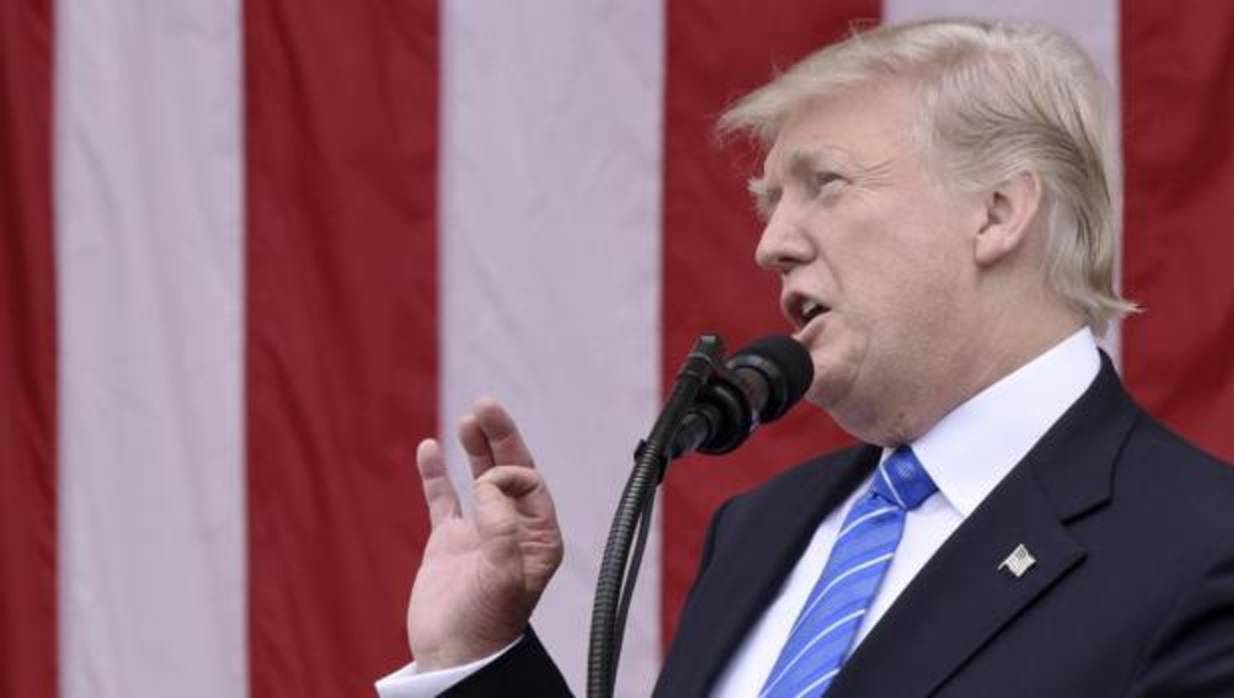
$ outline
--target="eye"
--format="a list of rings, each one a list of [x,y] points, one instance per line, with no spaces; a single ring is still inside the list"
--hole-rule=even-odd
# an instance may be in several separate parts
[[[781,197],[781,190],[778,188],[768,188],[765,192],[763,196],[758,197],[756,201],[756,207],[759,215],[765,223],[769,220],[777,205]]]
[[[843,182],[844,178],[840,175],[834,172],[828,171],[819,171],[812,174],[811,184],[816,192],[823,190]]]
[[[769,219],[781,196],[781,187],[771,185],[764,179],[754,179],[749,182],[748,189],[752,197],[755,209],[760,218],[765,222]]]

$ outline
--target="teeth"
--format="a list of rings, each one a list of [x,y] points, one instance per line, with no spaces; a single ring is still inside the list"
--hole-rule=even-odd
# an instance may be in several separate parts
[[[824,309],[822,305],[812,300],[807,299],[802,303],[801,310],[801,315],[806,323],[817,314],[821,313]]]

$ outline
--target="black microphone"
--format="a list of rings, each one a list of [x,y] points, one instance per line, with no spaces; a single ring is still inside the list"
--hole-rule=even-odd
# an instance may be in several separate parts
[[[773,335],[762,338],[735,352],[722,368],[717,369],[701,390],[672,442],[669,458],[676,458],[695,450],[708,454],[722,454],[734,450],[761,424],[773,421],[784,414],[801,399],[813,381],[813,365],[808,352],[800,343],[788,336]]]

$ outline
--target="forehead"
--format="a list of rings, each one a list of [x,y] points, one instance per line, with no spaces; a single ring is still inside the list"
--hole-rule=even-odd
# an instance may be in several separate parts
[[[903,156],[912,145],[913,116],[918,103],[910,87],[898,80],[858,85],[828,96],[809,99],[788,113],[764,162],[764,174],[773,177],[782,176],[801,159],[815,160],[820,158],[859,165],[892,160],[896,154]]]

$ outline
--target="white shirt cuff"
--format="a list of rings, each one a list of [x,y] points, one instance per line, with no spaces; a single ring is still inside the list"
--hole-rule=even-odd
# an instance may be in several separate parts
[[[496,660],[523,640],[522,636],[496,653],[464,665],[423,673],[417,671],[415,661],[376,682],[376,689],[380,698],[433,698]]]

